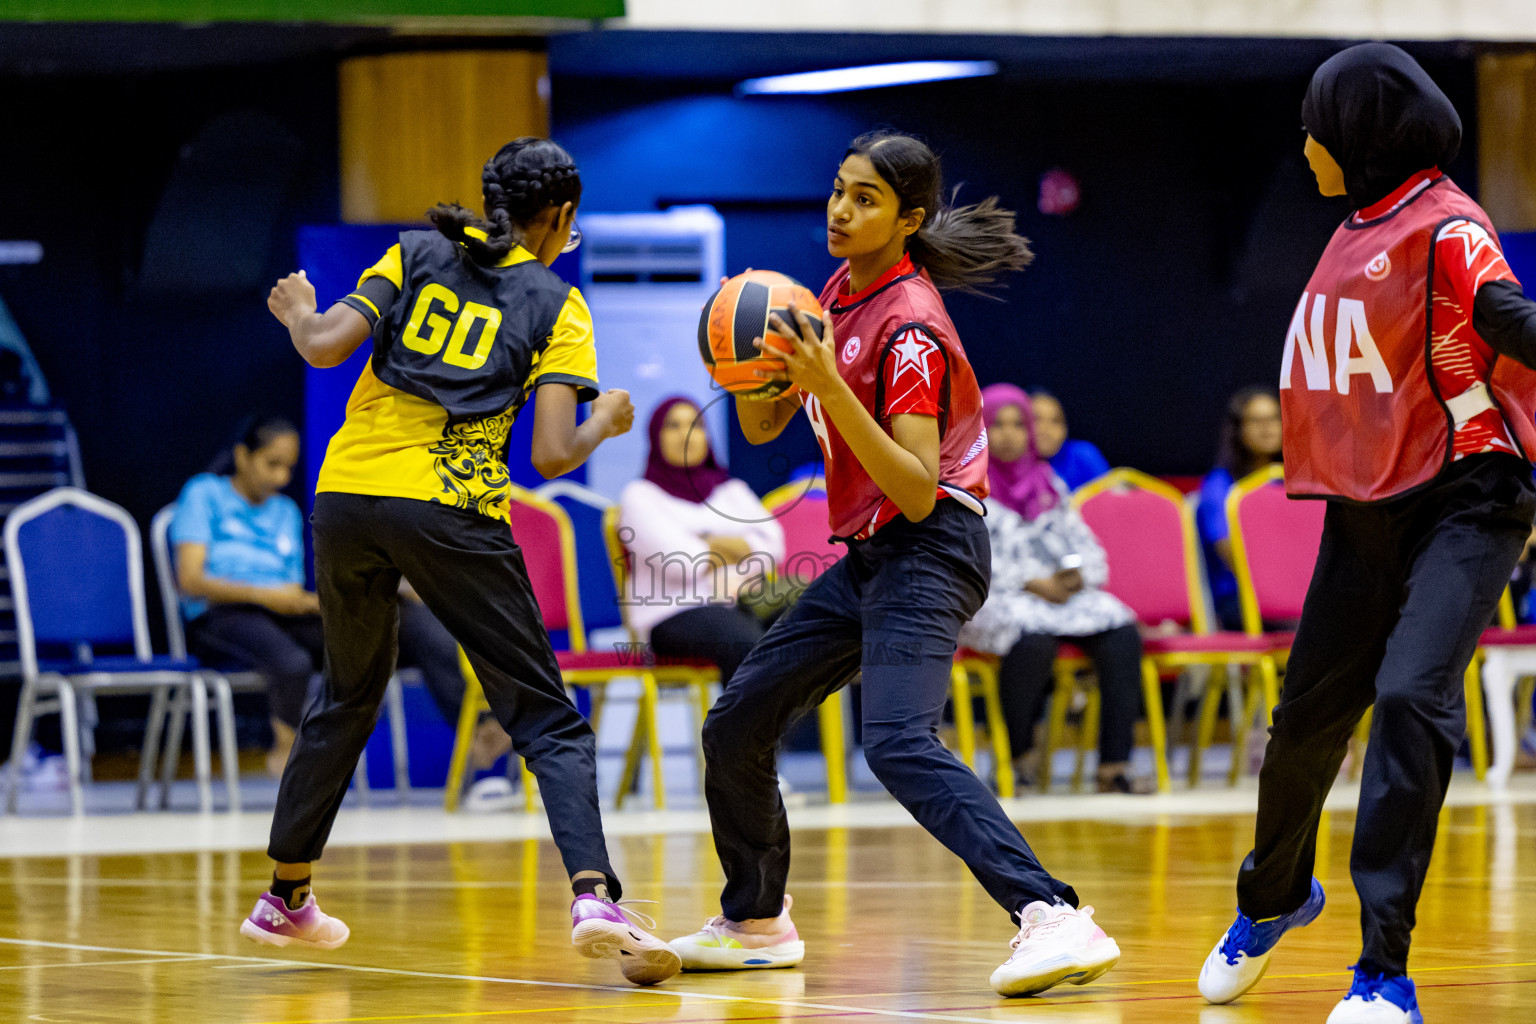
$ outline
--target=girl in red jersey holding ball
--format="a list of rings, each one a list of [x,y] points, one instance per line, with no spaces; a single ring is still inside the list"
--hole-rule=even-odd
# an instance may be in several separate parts
[[[971,207],[944,208],[940,162],[925,143],[906,135],[881,131],[854,139],[837,171],[827,209],[828,252],[845,260],[821,293],[822,323],[790,306],[796,325],[777,322],[774,329],[796,339],[777,378],[795,383],[800,399],[737,400],[744,436],[757,445],[776,438],[803,404],[824,453],[832,532],[848,545],[848,554],[817,579],[747,657],[705,721],[706,799],[727,881],[720,916],[672,944],[688,970],[794,967],[804,956],[785,891],[791,844],[775,771],[775,747],[790,725],[861,672],[865,756],[873,772],[926,829],[960,857],[1019,926],[1012,956],[991,977],[998,993],[1023,996],[1068,980],[1081,985],[1112,968],[1120,954],[1067,884],[1048,874],[983,783],[939,742],[936,731],[947,697],[958,632],[983,603],[990,581],[990,550],[981,499],[987,494],[987,456],[980,390],[938,290],[975,290],[1031,261],[1026,241],[1014,232],[1014,216],[990,198]]]

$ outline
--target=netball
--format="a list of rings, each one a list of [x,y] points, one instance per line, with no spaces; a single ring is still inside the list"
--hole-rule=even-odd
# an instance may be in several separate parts
[[[792,342],[773,328],[769,320],[775,312],[786,322],[790,320],[789,303],[814,317],[818,337],[821,332],[822,311],[816,296],[792,277],[773,271],[751,270],[730,279],[708,300],[701,313],[698,334],[700,356],[714,381],[731,393],[754,399],[777,398],[794,387],[788,381],[766,381],[756,376],[757,371],[783,369],[782,361],[762,354],[753,344],[756,338],[764,339],[764,349],[787,348]]]

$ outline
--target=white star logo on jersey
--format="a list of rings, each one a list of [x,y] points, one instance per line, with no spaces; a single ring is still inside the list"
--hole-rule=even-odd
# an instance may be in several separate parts
[[[937,343],[915,327],[904,332],[892,351],[897,355],[897,362],[892,374],[892,383],[899,381],[906,370],[913,369],[922,377],[924,385],[931,384],[928,356],[937,350]]]
[[[1459,221],[1443,229],[1438,240],[1443,240],[1447,238],[1459,238],[1463,243],[1465,249],[1467,269],[1472,267],[1479,253],[1485,248],[1490,250],[1496,258],[1502,258],[1502,254],[1493,239],[1481,225],[1471,221]]]

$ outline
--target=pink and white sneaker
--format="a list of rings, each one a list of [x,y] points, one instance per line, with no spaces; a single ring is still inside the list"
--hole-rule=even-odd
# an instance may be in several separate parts
[[[783,968],[798,966],[804,959],[805,947],[789,915],[793,899],[786,894],[783,909],[779,917],[779,930],[771,934],[743,932],[736,923],[720,915],[708,920],[700,931],[672,940],[671,946],[681,956],[684,969],[690,971],[710,971]]]
[[[1002,996],[1021,996],[1039,993],[1063,982],[1083,985],[1106,973],[1116,964],[1120,956],[1119,945],[1092,921],[1093,907],[1079,909],[1037,901],[1027,905],[1020,913],[1021,928],[1011,943],[1015,953],[991,975],[991,985]]]
[[[268,892],[260,896],[254,909],[240,927],[241,934],[257,943],[278,947],[294,945],[327,950],[339,948],[349,939],[349,927],[339,919],[321,912],[312,893],[298,910],[290,910],[282,900]]]
[[[644,986],[654,985],[673,977],[681,968],[681,959],[666,943],[639,927],[636,921],[644,921],[647,928],[656,929],[656,922],[642,913],[592,894],[582,894],[571,903],[572,941],[582,955],[595,959],[618,958],[623,976],[633,984]]]

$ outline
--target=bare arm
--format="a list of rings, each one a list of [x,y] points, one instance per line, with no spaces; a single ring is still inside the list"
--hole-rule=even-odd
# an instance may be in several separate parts
[[[553,382],[539,388],[535,412],[534,431],[531,447],[531,459],[536,470],[547,479],[565,474],[582,465],[603,440],[626,433],[632,427],[634,410],[627,391],[617,389],[609,390],[593,401],[591,415],[579,425],[576,421],[577,389],[571,385]]]
[[[367,319],[353,308],[341,303],[334,304],[323,314],[317,312],[315,291],[303,270],[279,280],[269,295],[268,306],[275,317],[287,327],[296,350],[310,365],[320,368],[334,367],[346,361],[372,334],[372,328]]]
[[[221,604],[256,604],[282,615],[315,614],[319,609],[317,597],[297,584],[274,587],[255,586],[209,576],[205,573],[207,546],[201,543],[185,542],[176,545],[177,579],[180,590],[186,595]]]
[[[911,522],[920,522],[931,513],[936,503],[940,456],[940,437],[936,417],[914,414],[898,415],[892,418],[891,434],[887,434],[847,386],[843,383],[832,402],[822,398],[823,408],[874,483],[890,498]]]
[[[777,438],[793,418],[800,406],[797,396],[783,396],[770,400],[754,400],[738,396],[735,403],[738,421],[745,437],[749,443],[756,445],[764,444]]]

